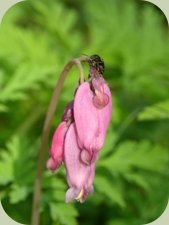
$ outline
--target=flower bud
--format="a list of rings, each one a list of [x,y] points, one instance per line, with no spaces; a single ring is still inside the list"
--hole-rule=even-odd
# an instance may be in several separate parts
[[[66,134],[68,127],[66,122],[64,121],[60,123],[60,124],[57,128],[54,134],[52,141],[50,152],[50,157],[48,161],[47,162],[47,168],[54,172],[61,164],[63,159],[64,143],[65,134]]]

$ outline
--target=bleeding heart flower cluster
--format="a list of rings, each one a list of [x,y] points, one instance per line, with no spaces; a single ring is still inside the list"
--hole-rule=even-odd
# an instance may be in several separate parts
[[[50,152],[50,157],[47,163],[47,168],[53,171],[57,170],[63,161],[66,168],[67,178],[69,188],[66,193],[66,202],[69,202],[75,199],[81,202],[84,202],[88,194],[93,193],[93,183],[95,172],[95,166],[98,156],[99,151],[103,146],[107,130],[112,114],[112,99],[110,90],[102,75],[104,70],[104,63],[98,55],[94,55],[90,57],[88,62],[90,67],[88,80],[79,85],[75,93],[74,99],[69,103],[64,112],[61,123],[60,123],[55,132],[53,137]]]

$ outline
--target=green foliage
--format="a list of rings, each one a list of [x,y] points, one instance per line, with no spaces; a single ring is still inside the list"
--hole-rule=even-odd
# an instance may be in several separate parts
[[[67,187],[65,179],[65,172],[63,168],[54,175],[45,171],[43,177],[41,209],[41,225],[51,224],[56,225],[92,225],[100,223],[107,225],[135,225],[148,223],[157,218],[165,208],[168,197],[169,183],[169,142],[168,135],[169,129],[168,120],[169,110],[169,66],[168,62],[169,42],[165,20],[162,14],[154,7],[145,2],[108,0],[109,1],[95,0],[78,1],[60,0],[28,0],[15,6],[5,15],[0,31],[0,159],[0,194],[4,208],[11,217],[22,223],[30,224],[30,219],[33,188],[36,169],[37,157],[40,145],[39,141],[48,103],[59,74],[63,67],[69,59],[84,54],[99,54],[105,61],[105,77],[112,91],[113,97],[113,112],[112,121],[108,131],[105,144],[100,153],[100,157],[96,165],[96,174],[94,184],[95,190],[94,195],[89,197],[84,204],[75,203],[65,204],[64,200]],[[74,68],[67,79],[60,97],[59,106],[53,123],[52,132],[60,120],[65,105],[72,99],[78,80],[77,70]],[[85,66],[86,78],[88,74],[88,68]]]
[[[132,167],[140,169],[144,169],[156,172],[165,171],[167,163],[169,159],[168,152],[161,147],[157,145],[153,146],[147,141],[137,142],[139,143],[133,142],[134,141],[131,142],[127,141],[129,142],[124,142],[119,146],[117,148],[115,152],[115,153],[98,163],[98,165],[105,167],[105,168],[110,170],[110,172],[114,174],[114,173],[118,174],[125,175],[125,173],[130,172]],[[164,154],[159,154],[162,153]],[[145,157],[146,154],[146,159]]]
[[[101,175],[97,175],[95,181],[95,185],[98,190],[98,193],[102,194],[100,195],[104,194],[104,195],[107,200],[117,204],[121,207],[123,208],[125,207],[124,194],[122,190],[121,189],[120,185],[116,183],[113,179],[109,179],[105,176]]]
[[[166,101],[160,102],[153,105],[145,108],[139,115],[139,120],[154,120],[158,119],[159,120],[164,119],[168,119],[169,117],[169,102],[168,100]]]
[[[22,204],[25,199],[29,198],[33,190],[33,186],[35,177],[35,169],[36,169],[34,161],[37,156],[37,144],[35,143],[31,145],[23,139],[19,139],[19,137],[15,136],[8,142],[6,148],[2,150],[1,156],[0,167],[1,176],[0,177],[0,185],[2,186],[8,184],[7,189],[3,191],[3,199],[2,203],[6,206],[5,202],[8,200],[10,204],[16,207],[16,210],[20,210],[19,209],[18,203]],[[51,173],[45,171],[44,177],[43,188],[42,192],[43,192],[41,212],[43,213],[46,209],[46,207],[50,207],[50,211],[51,217],[54,221],[59,221],[63,224],[67,225],[69,224],[76,225],[76,220],[77,212],[73,205],[66,205],[60,202],[63,202],[66,188],[66,184],[59,177],[55,178],[55,177],[51,178]],[[29,213],[29,220],[25,222],[25,218],[19,218],[19,221],[23,223],[29,223],[30,217]],[[10,211],[8,212],[8,207],[6,210],[9,215]],[[17,219],[17,215],[12,218]],[[29,148],[29,152],[25,151]],[[64,212],[63,209],[64,205],[65,207]],[[27,209],[30,207],[28,204]],[[5,176],[3,175],[5,170]]]
[[[16,136],[11,138],[12,139],[7,142],[6,148],[1,150],[1,158],[0,165],[1,171],[0,184],[3,185],[9,185],[8,188],[10,187],[9,195],[11,203],[16,203],[20,201],[26,197],[32,189],[32,186],[35,173],[34,168],[34,164],[32,160],[34,156],[33,152],[32,151],[32,146],[29,146],[29,153],[25,150],[28,146],[28,145],[24,139],[18,139],[20,138]],[[31,160],[27,166],[25,166],[27,162],[28,159]],[[5,175],[4,177],[4,172],[2,171],[5,171]]]
[[[57,203],[59,204],[53,203],[52,204],[51,202],[50,207],[51,216],[54,221],[59,220],[62,224],[67,225],[69,224],[76,225],[77,223],[75,219],[76,215],[77,217],[77,212],[72,205],[66,205],[62,203]]]

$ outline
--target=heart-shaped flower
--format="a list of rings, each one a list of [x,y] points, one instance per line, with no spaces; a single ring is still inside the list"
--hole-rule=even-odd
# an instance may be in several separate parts
[[[75,199],[81,202],[84,202],[88,194],[93,193],[93,181],[95,173],[95,164],[98,158],[98,152],[103,147],[107,130],[112,114],[112,99],[110,90],[102,75],[104,68],[104,64],[100,57],[96,55],[90,57],[89,64],[90,66],[89,77],[88,81],[84,82],[78,86],[75,93],[74,100],[69,103],[64,112],[61,122],[55,132],[52,141],[50,153],[50,157],[47,163],[47,168],[54,172],[60,165],[63,160],[66,168],[67,180],[69,187],[66,193],[66,202],[69,202]]]

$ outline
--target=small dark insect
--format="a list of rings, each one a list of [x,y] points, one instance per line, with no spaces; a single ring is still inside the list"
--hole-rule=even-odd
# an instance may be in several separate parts
[[[94,68],[101,74],[103,74],[104,70],[104,61],[97,55],[94,55],[90,56],[90,57],[88,61],[89,65]]]

